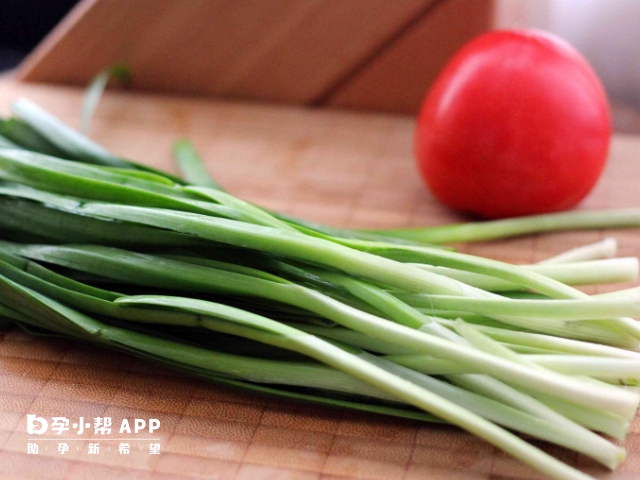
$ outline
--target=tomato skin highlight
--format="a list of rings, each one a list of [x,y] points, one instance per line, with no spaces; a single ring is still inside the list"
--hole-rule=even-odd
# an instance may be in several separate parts
[[[463,47],[453,58],[438,77],[425,100],[418,118],[415,140],[415,153],[420,173],[434,196],[449,207],[489,218],[498,218],[551,212],[571,208],[588,194],[600,176],[606,162],[611,134],[610,112],[605,92],[595,73],[577,51],[564,41],[543,32],[531,31],[493,31],[480,36]]]

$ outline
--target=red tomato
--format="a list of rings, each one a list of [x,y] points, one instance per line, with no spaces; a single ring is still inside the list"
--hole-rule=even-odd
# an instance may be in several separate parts
[[[586,196],[598,179],[606,162],[611,132],[609,107],[602,85],[584,58],[565,41],[546,33],[534,31],[493,31],[476,38],[461,49],[440,74],[426,98],[418,119],[416,135],[416,157],[421,174],[435,196],[449,207],[493,218],[551,212],[570,208]]]

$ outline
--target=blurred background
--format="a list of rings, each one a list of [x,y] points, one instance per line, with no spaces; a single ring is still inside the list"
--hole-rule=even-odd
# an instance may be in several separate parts
[[[191,0],[4,0],[0,1],[0,70],[9,71],[18,67],[18,77],[27,81],[85,84],[100,68],[123,59],[133,67],[134,87],[142,90],[215,96],[273,102],[414,114],[428,87],[451,54],[470,38],[487,29],[532,27],[547,30],[565,38],[586,56],[604,83],[614,110],[614,128],[619,132],[640,133],[640,2],[634,0],[393,0]],[[76,6],[72,13],[60,22]]]

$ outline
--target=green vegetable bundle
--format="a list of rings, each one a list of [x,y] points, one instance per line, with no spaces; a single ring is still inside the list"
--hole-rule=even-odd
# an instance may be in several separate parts
[[[576,228],[599,226],[617,217],[617,225],[638,224],[638,212],[547,217],[409,231],[368,232],[333,229],[272,213],[233,197],[204,175],[203,167],[189,143],[179,141],[174,152],[189,182],[115,156],[28,101],[22,99],[13,105],[15,118],[2,120],[0,143],[0,315],[34,333],[54,333],[132,353],[209,380],[293,399],[426,421],[449,422],[479,436],[554,479],[590,478],[535,447],[516,434],[545,440],[587,455],[613,470],[624,458],[626,450],[605,438],[624,439],[640,401],[637,385],[640,378],[640,327],[631,317],[640,315],[640,299],[635,289],[590,297],[570,285],[635,281],[638,273],[637,259],[609,259],[616,247],[610,240],[578,249],[537,265],[519,266],[463,254],[425,243],[496,237],[555,228],[554,222]]]

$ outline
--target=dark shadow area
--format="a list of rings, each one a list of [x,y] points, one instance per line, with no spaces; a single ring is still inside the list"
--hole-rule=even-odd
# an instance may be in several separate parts
[[[79,0],[1,0],[0,5],[0,71],[14,68],[51,30],[71,9]]]

